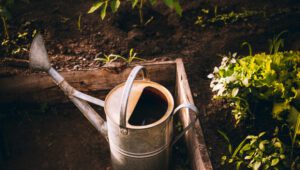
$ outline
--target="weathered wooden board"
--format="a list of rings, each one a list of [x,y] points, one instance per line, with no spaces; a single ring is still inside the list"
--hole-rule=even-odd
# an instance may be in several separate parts
[[[212,165],[210,161],[208,153],[204,139],[204,137],[201,126],[199,121],[197,121],[194,128],[190,129],[185,135],[185,138],[189,154],[189,156],[192,161],[192,169],[195,170],[213,170]],[[191,91],[183,63],[181,59],[177,59],[176,62],[177,69],[176,80],[176,99],[177,105],[181,104],[182,103],[190,103],[194,104],[194,103]],[[191,111],[187,109],[182,109],[180,113],[180,120],[181,120],[184,127],[188,126],[191,121],[196,119],[196,114]]]
[[[2,78],[0,80],[0,103],[2,104],[14,102],[32,103],[36,102],[55,103],[60,103],[67,100],[64,94],[56,85],[47,74],[43,73],[36,73],[36,74],[16,76],[12,77]],[[118,73],[110,71],[107,69],[102,68],[95,70],[79,71],[61,72],[61,73],[69,83],[79,91],[92,93],[102,91],[107,92],[120,83],[125,82],[131,70],[131,66]],[[145,63],[143,64],[147,68],[151,80],[155,81],[167,86],[175,84],[176,67],[174,61],[168,61],[164,62]]]

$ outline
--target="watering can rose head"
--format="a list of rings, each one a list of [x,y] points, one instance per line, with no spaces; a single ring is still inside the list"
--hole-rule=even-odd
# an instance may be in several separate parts
[[[47,71],[51,68],[51,64],[50,64],[48,56],[44,43],[44,41],[41,35],[39,34],[37,35],[36,35],[31,45],[30,52],[30,58],[29,56],[30,63],[30,67],[34,69],[40,70]]]

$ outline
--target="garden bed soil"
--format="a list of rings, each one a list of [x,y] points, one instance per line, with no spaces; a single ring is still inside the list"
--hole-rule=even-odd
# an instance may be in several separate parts
[[[7,150],[6,155],[0,155],[0,168],[4,170],[13,170],[22,169],[26,170],[43,169],[55,169],[59,170],[70,169],[84,169],[111,170],[110,153],[108,143],[105,138],[101,136],[97,130],[87,121],[77,108],[71,104],[50,105],[42,104],[44,105],[18,106],[13,109],[7,109],[5,113],[11,114],[1,121],[2,136],[7,145],[5,149]],[[171,166],[173,170],[189,169],[190,162],[187,158],[187,152],[183,139],[174,146]],[[101,112],[104,109],[96,109]]]
[[[130,10],[130,4],[125,5],[116,15],[110,15],[103,21],[99,21],[99,13],[89,15],[85,13],[91,5],[92,1],[70,0],[58,1],[34,0],[27,4],[22,0],[13,13],[13,17],[9,28],[11,34],[36,29],[43,34],[51,61],[56,68],[61,71],[71,70],[92,69],[102,66],[102,64],[94,60],[96,56],[113,53],[127,55],[131,47],[143,58],[149,60],[167,60],[183,56],[195,102],[199,108],[206,108],[206,114],[202,114],[200,119],[214,169],[225,169],[220,164],[220,157],[225,151],[224,142],[217,132],[219,128],[218,119],[215,115],[222,103],[210,102],[211,96],[207,74],[212,72],[214,66],[219,65],[221,58],[217,55],[237,51],[241,54],[248,53],[246,49],[241,49],[240,44],[246,40],[250,43],[255,52],[268,50],[268,39],[284,30],[289,30],[285,37],[285,50],[300,50],[300,25],[299,2],[294,0],[278,1],[241,0],[231,1],[195,1],[183,3],[183,17],[179,17],[161,4],[152,9],[145,7],[144,12],[146,18],[154,17],[153,21],[146,27],[134,27],[138,22],[138,12]],[[31,116],[27,114],[12,114],[12,122],[6,122],[6,126],[15,129],[9,135],[12,143],[18,145],[27,144],[25,155],[21,147],[16,149],[16,153],[20,153],[20,159],[26,160],[20,165],[13,164],[14,160],[10,160],[13,166],[21,166],[34,169],[37,164],[51,169],[54,164],[61,165],[62,169],[66,167],[83,167],[79,169],[93,169],[109,167],[109,159],[103,155],[108,154],[108,148],[102,149],[104,140],[100,138],[85,120],[81,122],[80,113],[72,109],[65,114],[48,112],[43,115]],[[241,11],[245,8],[253,10],[263,10],[270,13],[279,9],[290,9],[285,13],[281,13],[267,19],[253,18],[246,22],[239,22],[222,26],[210,26],[206,28],[202,28],[194,23],[202,8],[213,10],[215,5],[224,11]],[[28,68],[28,52],[15,55],[1,53],[0,60],[0,77],[32,73]],[[80,14],[82,14],[81,31],[77,29],[77,21]],[[36,154],[44,155],[34,160],[29,160],[30,154]],[[40,151],[29,150],[35,144],[42,146]],[[89,160],[90,156],[101,158],[103,162]],[[54,151],[52,147],[54,143],[62,148]],[[20,135],[16,135],[17,127],[21,128]],[[41,133],[41,128],[49,133]],[[69,155],[79,155],[82,157],[73,157]],[[47,158],[46,163],[40,161]],[[26,43],[29,47],[30,38]],[[79,149],[75,150],[69,149],[74,147]],[[28,132],[27,128],[34,131]],[[8,61],[12,59],[20,61]],[[84,130],[87,133],[79,133]]]

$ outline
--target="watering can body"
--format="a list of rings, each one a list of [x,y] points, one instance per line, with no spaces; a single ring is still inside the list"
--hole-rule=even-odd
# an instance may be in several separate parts
[[[73,88],[55,69],[51,67],[41,35],[37,35],[34,39],[30,49],[30,66],[35,69],[46,71],[69,98],[79,109],[83,114],[100,133],[108,140],[110,148],[112,166],[114,170],[165,170],[169,169],[170,156],[172,144],[185,134],[186,131],[193,126],[196,120],[192,122],[173,140],[173,115],[181,109],[184,108],[190,109],[198,113],[197,107],[187,103],[179,105],[174,111],[174,101],[172,95],[166,88],[159,84],[151,81],[148,77],[147,70],[142,66],[136,66],[131,72],[126,82],[119,85],[112,89],[106,97],[105,101],[98,99],[80,92]],[[166,105],[165,109],[161,115],[154,121],[137,125],[129,122],[140,99],[143,93],[147,88],[153,96],[154,95],[161,99]],[[89,102],[104,107],[107,122],[105,122],[88,103]],[[143,72],[143,80],[135,80],[139,72]],[[140,116],[144,114],[143,110],[136,114]],[[148,108],[150,112],[152,114],[151,108]]]
[[[129,104],[135,104],[133,98],[142,92],[144,87],[151,87],[157,89],[165,95],[165,99],[168,104],[167,110],[160,119],[152,123],[138,126],[130,124],[128,120],[131,116],[130,114],[127,117],[125,127],[120,126],[119,120],[120,114],[118,107],[119,100],[114,100],[120,97],[118,93],[125,90],[127,82],[115,87],[106,97],[104,110],[107,116],[107,120],[108,138],[110,147],[112,164],[114,170],[123,170],[127,169],[136,170],[167,170],[169,167],[171,146],[169,147],[172,139],[173,125],[173,120],[172,113],[174,105],[172,96],[170,92],[162,86],[148,80],[138,80],[133,83],[128,102]],[[132,108],[127,106],[127,113],[133,113],[132,112]],[[112,108],[112,105],[117,106]]]

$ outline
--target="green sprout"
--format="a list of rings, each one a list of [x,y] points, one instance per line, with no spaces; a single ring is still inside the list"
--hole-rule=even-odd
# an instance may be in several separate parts
[[[284,39],[280,38],[284,33],[287,33],[286,29],[285,31],[280,32],[279,34],[274,36],[273,38],[268,40],[269,42],[269,53],[272,54],[272,53],[274,54],[278,53],[280,47],[282,47],[283,49],[284,45]]]

